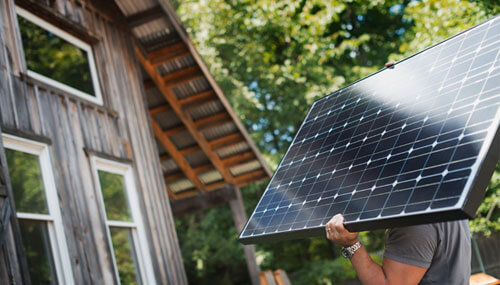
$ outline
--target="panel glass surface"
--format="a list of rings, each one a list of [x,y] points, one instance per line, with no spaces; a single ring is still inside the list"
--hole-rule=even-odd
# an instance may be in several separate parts
[[[344,215],[346,223],[397,217],[460,207],[467,195],[469,178],[477,172],[480,152],[488,149],[498,127],[500,96],[500,16],[486,22],[347,87],[315,101],[247,224],[240,235],[242,239],[323,227],[330,218],[339,213]]]

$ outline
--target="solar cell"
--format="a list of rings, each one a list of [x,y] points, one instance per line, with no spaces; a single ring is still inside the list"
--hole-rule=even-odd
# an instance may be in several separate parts
[[[324,234],[324,225],[338,212],[344,215],[346,228],[355,231],[451,220],[473,217],[496,164],[500,158],[500,16],[483,23],[314,102],[254,211],[241,233],[239,240],[244,243],[295,238]]]

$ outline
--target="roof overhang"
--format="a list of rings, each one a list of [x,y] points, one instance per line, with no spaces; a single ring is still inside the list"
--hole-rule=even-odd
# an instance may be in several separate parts
[[[260,153],[211,74],[207,66],[195,48],[173,8],[167,0],[116,0],[115,2],[122,14],[122,22],[126,24],[134,38],[135,50],[138,59],[143,69],[144,84],[151,121],[157,144],[162,169],[169,197],[175,201],[183,199],[197,200],[212,199],[212,203],[206,203],[202,205],[217,204],[211,196],[217,197],[212,191],[224,193],[233,187],[241,187],[270,177],[271,173]]]

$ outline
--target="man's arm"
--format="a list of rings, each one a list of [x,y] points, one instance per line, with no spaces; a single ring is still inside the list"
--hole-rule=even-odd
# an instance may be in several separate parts
[[[350,260],[360,280],[364,284],[418,284],[426,272],[427,268],[406,264],[384,257],[382,267],[373,261],[363,246],[354,253]],[[344,247],[348,247],[354,244],[358,241],[358,233],[350,233],[343,225],[344,219],[342,215],[338,214],[329,221],[326,226],[327,238],[335,243]]]

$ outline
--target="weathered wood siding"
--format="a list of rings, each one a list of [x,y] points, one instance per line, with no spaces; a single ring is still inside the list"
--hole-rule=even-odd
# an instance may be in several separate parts
[[[24,249],[21,243],[19,242],[21,237],[15,213],[15,206],[12,197],[12,193],[6,159],[3,147],[3,141],[1,136],[0,139],[0,284],[8,284],[15,283],[24,284],[28,274],[28,269],[24,257]],[[0,135],[2,132],[0,127]]]
[[[92,5],[73,1],[46,1],[53,4],[50,9],[77,23],[98,37],[99,41],[93,45],[95,58],[105,106],[98,106],[25,77],[25,68],[20,40],[17,31],[13,0],[2,0],[0,7],[0,21],[3,33],[0,49],[0,124],[5,132],[44,137],[52,141],[49,146],[67,242],[75,280],[79,284],[109,284],[116,283],[111,264],[110,249],[107,243],[104,219],[96,199],[97,194],[86,150],[132,161],[149,246],[157,282],[161,284],[182,284],[187,283],[166,189],[161,173],[159,159],[145,103],[140,71],[133,52],[130,35],[113,24],[110,18],[96,11]]]

